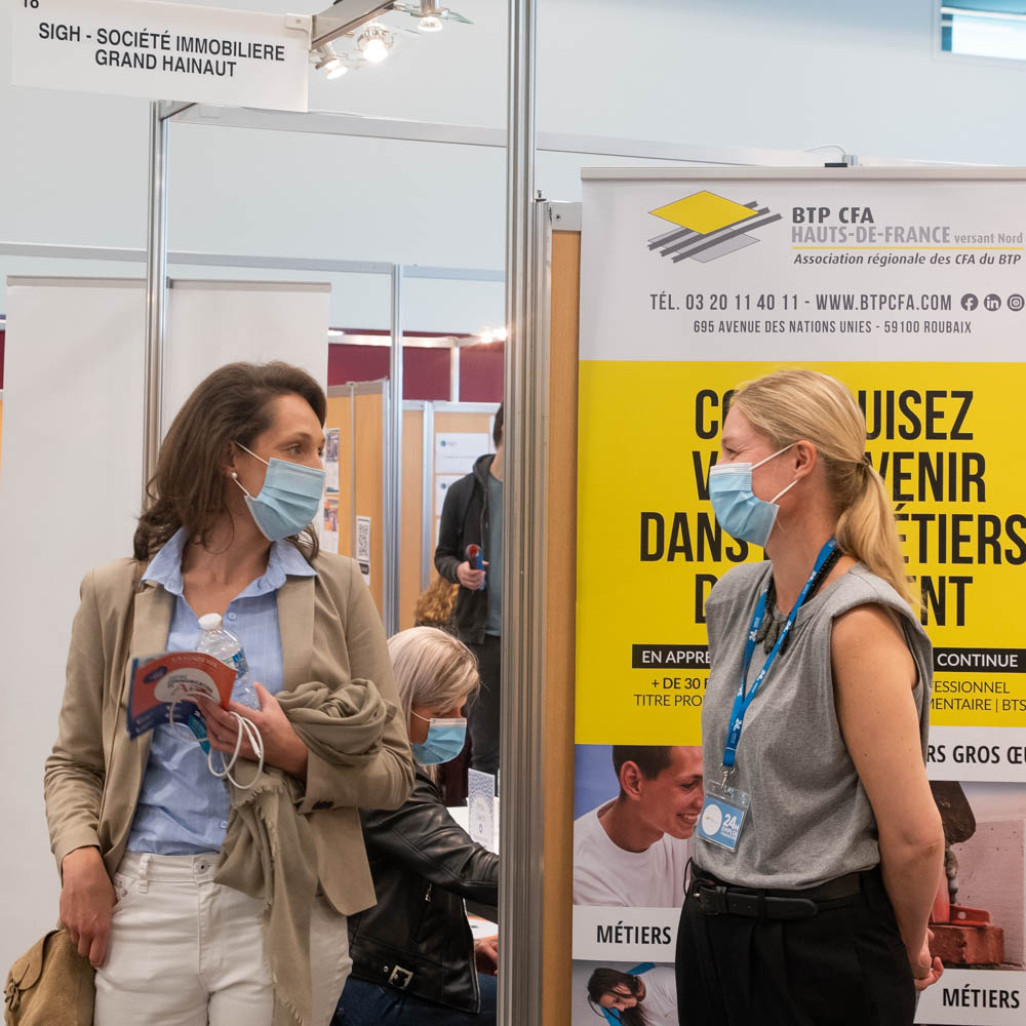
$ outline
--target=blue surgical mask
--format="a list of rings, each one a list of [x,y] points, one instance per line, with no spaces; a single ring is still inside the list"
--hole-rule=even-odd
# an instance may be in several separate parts
[[[456,718],[444,719],[434,718],[428,719],[410,710],[412,715],[429,723],[428,735],[424,742],[411,744],[414,757],[423,765],[433,765],[445,763],[457,757],[463,749],[466,741],[467,723],[466,718]]]
[[[267,539],[273,542],[295,535],[308,526],[319,513],[324,488],[325,476],[324,470],[274,458],[266,461],[238,442],[234,443],[268,467],[260,493],[254,498],[239,481],[236,474],[231,475],[245,494],[246,504],[258,528]]]
[[[763,548],[767,543],[779,512],[778,499],[797,483],[797,478],[769,501],[757,498],[752,491],[752,471],[791,448],[792,443],[755,464],[737,462],[713,465],[709,474],[709,495],[717,522],[732,537]]]

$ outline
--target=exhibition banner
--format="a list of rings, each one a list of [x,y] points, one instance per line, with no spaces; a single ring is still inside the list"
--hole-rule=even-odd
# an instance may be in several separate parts
[[[12,0],[12,80],[15,85],[223,105],[306,112],[308,105],[309,55],[313,19],[308,15],[261,13],[149,0]]]
[[[921,619],[935,647],[929,773],[945,827],[950,884],[947,908],[935,910],[937,945],[949,971],[919,1002],[920,1023],[1019,1024],[1026,1004],[1026,641],[1018,599],[1026,556],[1026,493],[1018,396],[1026,385],[1021,339],[1026,323],[1026,177],[1019,172],[823,171],[585,171],[581,296],[574,924],[574,1026],[612,1015],[598,996],[624,974],[639,980],[648,1024],[677,1024],[671,968],[685,869],[702,800],[700,716],[709,671],[703,606],[714,583],[734,565],[763,559],[763,551],[722,533],[708,499],[708,476],[732,393],[741,383],[786,366],[825,371],[848,385],[867,416],[867,458],[882,475],[893,502],[909,572],[922,599]]]

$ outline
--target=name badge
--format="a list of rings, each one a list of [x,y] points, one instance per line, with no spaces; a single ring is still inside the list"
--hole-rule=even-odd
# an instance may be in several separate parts
[[[707,781],[705,787],[705,800],[697,826],[697,832],[703,839],[732,853],[736,851],[739,840],[750,805],[750,797],[745,791],[713,781]]]

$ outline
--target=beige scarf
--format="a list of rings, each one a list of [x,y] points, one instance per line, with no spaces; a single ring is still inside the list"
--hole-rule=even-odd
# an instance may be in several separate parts
[[[309,1026],[312,1014],[312,988],[309,947],[311,908],[319,885],[314,840],[307,816],[298,814],[294,805],[302,799],[302,784],[275,768],[266,766],[254,786],[246,791],[231,786],[231,811],[215,881],[264,901],[264,949],[272,974],[274,993],[273,1026]],[[310,682],[276,696],[296,732],[313,754],[338,767],[359,767],[376,754],[384,727],[396,710],[385,702],[372,682],[355,679],[334,690],[319,682]],[[245,782],[249,779],[243,766],[239,778]]]

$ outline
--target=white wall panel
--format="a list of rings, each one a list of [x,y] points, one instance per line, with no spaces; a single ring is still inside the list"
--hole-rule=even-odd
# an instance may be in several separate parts
[[[72,618],[78,606],[78,583],[91,566],[128,554],[140,499],[145,291],[141,282],[12,279],[9,283],[3,414],[3,454],[0,475],[0,699],[5,711],[0,720],[0,815],[5,840],[0,849],[4,928],[0,933],[0,966],[6,966],[56,921],[59,886],[45,825],[42,791],[43,764],[55,738]]]
[[[43,764],[55,738],[72,620],[78,605],[78,583],[90,567],[129,554],[141,497],[145,318],[145,288],[142,280],[9,278],[3,406],[3,446],[0,481],[0,697],[6,712],[0,719],[0,820],[6,826],[0,856],[4,929],[0,933],[0,966],[6,966],[56,921],[59,890],[56,868],[49,856],[42,795]],[[195,384],[218,365],[234,360],[284,359],[306,368],[323,385],[326,379],[330,289],[327,284],[178,282],[169,291],[163,411],[167,425]]]
[[[183,402],[202,378],[223,364],[239,360],[257,362],[284,360],[304,368],[326,388],[330,290],[329,285],[275,282],[187,282],[175,280],[169,292],[162,415],[164,433]]]

